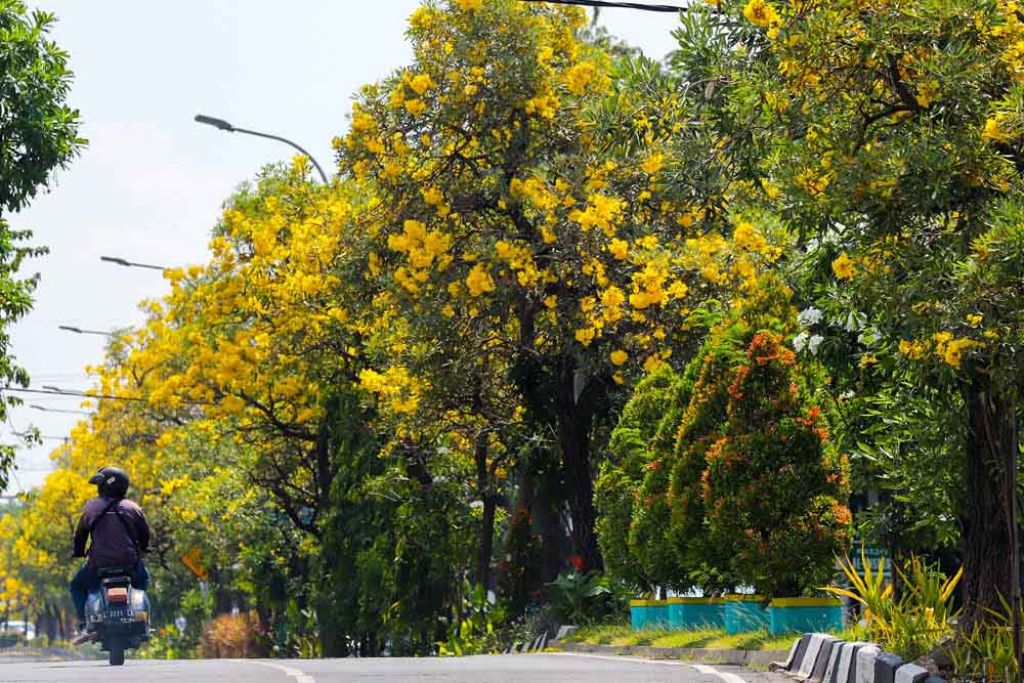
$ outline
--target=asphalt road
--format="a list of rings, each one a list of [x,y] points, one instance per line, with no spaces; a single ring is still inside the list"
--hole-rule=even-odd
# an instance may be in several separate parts
[[[113,683],[121,681],[146,681],[199,683],[209,681],[234,681],[238,683],[292,683],[453,681],[470,683],[550,681],[560,683],[632,683],[666,681],[693,683],[777,683],[788,680],[782,676],[727,666],[716,666],[587,655],[527,654],[521,655],[415,659],[397,658],[306,660],[184,660],[172,661],[128,660],[123,667],[111,667],[104,661],[29,661],[19,658],[0,659],[0,682],[49,682],[82,681]]]

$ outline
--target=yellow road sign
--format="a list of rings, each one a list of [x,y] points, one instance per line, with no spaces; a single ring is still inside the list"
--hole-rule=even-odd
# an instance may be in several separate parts
[[[192,547],[180,558],[183,564],[199,579],[204,581],[208,578],[208,574],[202,563],[202,557],[201,552],[198,547]]]

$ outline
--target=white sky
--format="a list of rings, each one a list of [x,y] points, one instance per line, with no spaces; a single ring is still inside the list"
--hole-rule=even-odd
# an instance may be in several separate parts
[[[68,52],[75,76],[70,104],[80,110],[88,149],[55,182],[52,190],[11,222],[35,232],[34,244],[49,246],[51,254],[26,264],[24,272],[42,274],[34,311],[12,330],[15,358],[30,371],[33,387],[87,388],[85,366],[101,362],[105,338],[58,331],[60,323],[102,331],[143,322],[136,303],[165,293],[165,283],[158,271],[124,268],[99,261],[102,254],[171,267],[205,261],[207,237],[223,202],[240,182],[252,177],[265,164],[292,157],[292,149],[279,143],[218,131],[191,121],[196,112],[221,117],[236,125],[289,137],[310,151],[330,175],[334,168],[330,139],[346,130],[351,93],[410,61],[412,55],[404,39],[405,22],[419,0],[292,0],[288,3],[265,0],[179,0],[167,3],[114,0],[29,0],[29,5],[57,13],[59,21],[51,36]],[[678,23],[675,15],[604,8],[599,19],[610,31],[657,58],[674,47],[670,32]],[[29,397],[24,406],[12,409],[9,424],[0,426],[0,440],[12,442],[11,430],[37,426],[45,436],[64,437],[81,416],[30,409],[29,403],[55,409],[77,409],[79,399],[47,396]],[[20,450],[9,494],[42,483],[55,440],[39,448]]]

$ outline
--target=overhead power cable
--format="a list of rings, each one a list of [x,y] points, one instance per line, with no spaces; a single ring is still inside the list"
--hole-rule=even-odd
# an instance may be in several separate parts
[[[59,396],[117,400],[128,401],[146,401],[146,398],[108,395],[100,394],[91,394],[81,391],[63,390],[31,389],[15,387],[0,387],[0,392],[7,391],[11,392],[37,394]]]
[[[519,0],[522,2],[549,2],[553,4],[558,4],[600,8],[613,8],[666,13],[674,13],[688,10],[688,8],[683,6],[665,5],[651,5],[633,2],[621,2],[610,0]]]
[[[141,397],[121,396],[105,394],[96,394],[75,390],[66,390],[54,388],[44,389],[32,389],[7,386],[9,387],[0,387],[0,394],[5,391],[11,392],[70,397],[74,397],[92,399],[101,399],[117,401],[136,402],[148,402],[149,398]],[[184,404],[195,406],[207,406],[216,404],[206,401],[185,400]]]

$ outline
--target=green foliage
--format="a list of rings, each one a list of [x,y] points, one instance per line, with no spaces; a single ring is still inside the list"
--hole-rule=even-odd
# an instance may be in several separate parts
[[[719,438],[719,433],[727,418],[726,405],[729,370],[738,360],[738,350],[731,336],[720,335],[708,341],[687,369],[687,373],[694,375],[693,390],[677,428],[671,477],[671,501],[670,522],[666,529],[667,546],[673,554],[680,575],[672,584],[684,588],[697,584],[707,596],[724,592],[735,586],[737,582],[729,565],[731,548],[714,542],[710,537],[705,504],[705,472],[709,469],[705,451]]]
[[[623,613],[627,602],[626,595],[606,576],[596,571],[584,571],[572,570],[559,575],[556,580],[547,584],[552,613],[563,623],[578,625],[585,625],[607,620]]]
[[[942,643],[942,649],[949,658],[953,666],[953,671],[960,680],[982,680],[993,683],[1009,683],[1019,679],[1019,668],[1014,646],[1012,611],[1009,605],[1003,600],[1001,610],[988,613],[991,618],[988,622],[976,622],[968,628],[959,628],[953,638]]]
[[[160,628],[156,632],[146,644],[135,653],[137,657],[150,659],[190,659],[199,657],[199,643],[195,637],[180,631],[173,624],[166,627]]]
[[[499,651],[497,635],[494,624],[504,619],[504,609],[500,606],[490,603],[485,587],[477,583],[461,601],[456,605],[457,615],[448,626],[446,640],[438,644],[439,654],[457,656],[495,653]],[[470,589],[467,583],[464,588]]]
[[[909,661],[928,654],[945,638],[953,633],[952,623],[959,614],[953,607],[953,593],[963,574],[962,567],[953,577],[948,577],[936,568],[915,557],[910,559],[906,572],[895,568],[904,585],[900,595],[896,597],[893,585],[884,579],[885,559],[880,557],[878,566],[874,568],[862,553],[863,573],[858,572],[848,557],[841,562],[841,567],[850,585],[850,589],[827,587],[823,590],[855,600],[863,606],[865,637]]]
[[[0,6],[0,99],[4,104],[0,119],[0,212],[18,211],[47,183],[53,169],[65,166],[77,153],[84,141],[78,137],[78,112],[65,105],[72,75],[67,66],[68,55],[46,36],[57,19],[53,14],[36,10],[30,13],[21,0],[5,0]]]
[[[845,467],[829,442],[828,425],[807,388],[792,350],[785,346],[780,335],[761,331],[751,337],[744,361],[729,375],[727,421],[721,437],[706,450],[707,471],[704,497],[711,541],[735,553],[730,567],[737,578],[765,596],[797,596],[832,576],[834,554],[844,546],[851,515],[844,504],[847,492]]]
[[[67,55],[46,36],[55,21],[54,15],[38,10],[30,12],[21,0],[4,0],[0,5],[0,112],[0,322],[0,380],[5,385],[28,386],[28,375],[9,358],[10,339],[6,327],[29,312],[37,278],[18,279],[17,274],[24,258],[41,254],[46,250],[24,246],[24,242],[32,236],[28,231],[11,229],[5,215],[23,209],[42,187],[46,187],[52,170],[65,166],[75,157],[85,141],[78,137],[78,112],[65,105],[72,75],[67,66]],[[0,446],[0,493],[6,488],[14,451],[10,445]],[[0,420],[12,402],[6,394],[0,400]]]
[[[668,585],[678,576],[670,549],[654,540],[662,538],[668,523],[668,511],[663,499],[656,498],[668,488],[666,473],[661,466],[665,454],[670,451],[674,437],[674,428],[687,398],[687,383],[667,367],[640,381],[623,410],[609,441],[609,458],[602,466],[595,485],[595,504],[600,513],[597,529],[602,552],[609,574],[647,593],[658,585]]]

